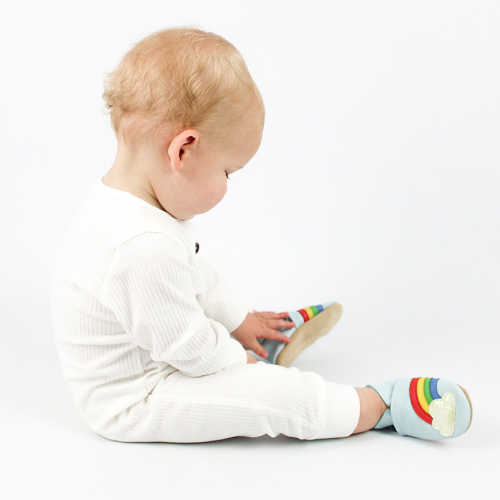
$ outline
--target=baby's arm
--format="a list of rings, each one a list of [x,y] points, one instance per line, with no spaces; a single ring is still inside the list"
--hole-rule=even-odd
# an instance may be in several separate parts
[[[230,289],[225,280],[207,260],[202,255],[198,254],[195,258],[196,260],[197,272],[201,273],[205,282],[205,292],[198,294],[197,298],[207,317],[223,324],[231,334],[244,322],[249,312],[250,314],[254,310],[238,299],[234,292]]]
[[[117,247],[100,289],[101,302],[113,312],[121,325],[139,346],[149,351],[154,360],[167,362],[187,376],[194,377],[215,373],[230,365],[247,362],[247,353],[240,343],[231,337],[224,325],[207,317],[196,298],[194,287],[195,268],[189,263],[188,250],[176,233],[151,233],[135,236]]]
[[[246,349],[250,349],[260,356],[266,358],[268,354],[258,339],[262,338],[278,340],[289,344],[290,339],[275,328],[290,328],[294,324],[283,321],[279,322],[279,318],[288,316],[287,312],[281,313],[265,312],[261,313],[254,311],[238,300],[233,292],[211,264],[198,254],[196,263],[198,272],[204,276],[206,288],[206,293],[200,293],[197,297],[207,316],[223,324],[234,338]],[[256,362],[255,358],[251,357],[248,362]],[[275,323],[280,323],[278,327]]]

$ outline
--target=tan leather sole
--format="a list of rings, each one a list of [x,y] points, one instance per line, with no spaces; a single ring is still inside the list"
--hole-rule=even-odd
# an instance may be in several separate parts
[[[281,366],[288,367],[304,350],[315,342],[319,338],[327,334],[338,322],[343,312],[343,308],[341,304],[335,303],[325,309],[320,313],[307,321],[294,331],[291,337],[291,341],[283,347],[276,359],[276,364]]]
[[[465,432],[467,432],[470,427],[472,420],[473,413],[473,409],[470,397],[468,393],[463,387],[458,384],[457,384],[463,391],[467,398],[470,406],[471,412],[471,416],[469,424]]]

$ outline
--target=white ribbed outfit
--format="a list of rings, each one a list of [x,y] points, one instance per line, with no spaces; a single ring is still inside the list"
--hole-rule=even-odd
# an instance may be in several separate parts
[[[357,425],[360,411],[359,397],[353,386],[326,381],[318,374],[266,363],[247,364],[247,353],[240,343],[230,335],[253,310],[238,300],[212,266],[204,259],[196,228],[190,220],[181,221],[130,193],[106,186],[99,178],[73,220],[60,246],[53,275],[51,309],[54,334],[64,376],[81,415],[93,431],[108,439],[129,442],[206,442],[238,436],[257,437],[265,434],[274,437],[280,434],[307,440],[350,436]]]

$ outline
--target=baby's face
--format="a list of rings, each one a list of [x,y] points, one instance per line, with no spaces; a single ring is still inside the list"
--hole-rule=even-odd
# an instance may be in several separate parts
[[[228,185],[228,177],[244,167],[259,149],[262,137],[263,127],[262,121],[257,116],[250,116],[248,120],[243,120],[237,130],[231,130],[231,136],[226,138],[224,145],[206,145],[199,142],[200,137],[197,131],[193,130],[184,131],[171,141],[168,150],[170,164],[168,169],[155,169],[154,182],[153,188],[159,203],[167,212],[180,220],[190,219],[196,215],[207,212],[219,203],[227,193]]]

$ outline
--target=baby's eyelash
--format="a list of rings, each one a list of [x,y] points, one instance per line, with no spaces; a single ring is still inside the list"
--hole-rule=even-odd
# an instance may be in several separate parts
[[[226,172],[228,171],[225,171],[227,179],[231,180],[229,177],[228,173]]]

